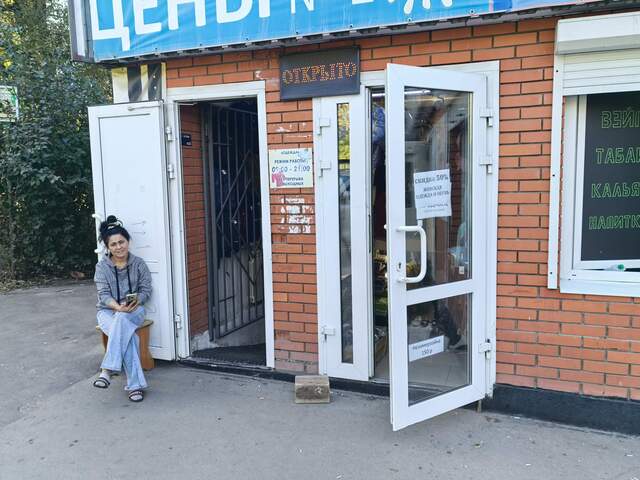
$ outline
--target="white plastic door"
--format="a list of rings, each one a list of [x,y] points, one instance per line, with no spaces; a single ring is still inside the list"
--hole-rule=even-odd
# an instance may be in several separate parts
[[[167,186],[165,153],[163,112],[161,101],[89,107],[89,117],[95,208],[97,224],[108,215],[117,215],[131,235],[131,252],[145,260],[152,274],[153,293],[146,305],[146,317],[153,320],[150,336],[150,352],[154,358],[168,360],[175,359],[175,340],[173,317]]]
[[[318,225],[317,232],[317,248],[319,289],[318,295],[321,372],[330,376],[365,381],[369,379],[368,320],[369,299],[368,294],[369,277],[366,252],[369,247],[368,207],[366,202],[365,135],[365,95],[327,97],[316,99],[314,105],[316,184]]]
[[[486,209],[485,174],[481,152],[485,152],[486,126],[480,115],[486,104],[486,79],[480,75],[389,64],[387,71],[386,95],[387,115],[387,220],[391,389],[391,419],[394,431],[483,398],[486,392],[486,319],[482,311],[486,296],[486,282],[482,281],[486,266],[483,213]]]

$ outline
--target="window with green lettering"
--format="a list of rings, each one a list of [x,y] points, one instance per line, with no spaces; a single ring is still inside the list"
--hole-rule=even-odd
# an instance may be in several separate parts
[[[584,156],[578,167],[578,178],[582,177],[581,185],[576,185],[582,192],[581,198],[577,196],[575,202],[581,201],[581,215],[579,228],[580,244],[575,246],[579,249],[579,261],[584,262],[594,262],[591,266],[595,268],[615,269],[622,271],[639,266],[640,252],[640,92],[622,92],[587,95],[585,100],[584,139]]]

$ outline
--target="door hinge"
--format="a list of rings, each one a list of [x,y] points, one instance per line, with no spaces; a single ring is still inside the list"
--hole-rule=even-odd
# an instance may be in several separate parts
[[[480,165],[488,166],[492,166],[493,164],[493,156],[491,155],[483,155],[485,156],[481,156],[479,162]]]
[[[485,118],[486,120],[487,127],[493,127],[494,124],[493,119],[494,117],[493,110],[489,108],[485,108],[480,111],[480,116],[481,118]]]
[[[177,314],[174,315],[174,320],[175,328],[177,329],[181,329],[182,327],[182,319],[181,315]]]
[[[172,180],[176,178],[175,169],[173,164],[168,164],[167,166],[167,170],[168,178]]]
[[[317,122],[316,129],[316,134],[320,136],[322,135],[322,128],[326,128],[331,126],[331,119],[327,117],[320,117]]]
[[[320,329],[320,333],[325,336],[324,337],[324,341],[326,342],[327,340],[327,336],[333,336],[337,333],[336,332],[335,328],[331,327],[328,327],[323,325]]]
[[[317,136],[322,136],[323,131],[321,130],[331,126],[331,119],[327,117],[321,117],[317,119],[316,132]],[[323,171],[328,170],[332,168],[331,161],[320,158],[319,164],[319,169],[318,173],[319,177],[323,177]]]
[[[490,136],[492,135],[487,135],[487,150],[485,154],[480,156],[479,164],[486,167],[486,172],[489,174],[493,173],[493,166],[494,162],[493,159],[494,155],[491,153],[490,144]],[[494,123],[494,117],[493,110],[489,108],[485,108],[480,111],[480,117],[485,119],[487,128],[493,127]]]
[[[484,353],[486,358],[488,359],[491,357],[491,353],[493,349],[493,347],[490,339],[487,339],[487,340],[479,345],[479,353]]]
[[[173,140],[173,134],[171,126],[166,126],[165,129],[165,133],[167,142],[172,142]]]
[[[332,167],[331,161],[329,161],[321,159],[319,163],[319,176],[322,177],[323,175],[323,171],[326,170],[330,170]]]

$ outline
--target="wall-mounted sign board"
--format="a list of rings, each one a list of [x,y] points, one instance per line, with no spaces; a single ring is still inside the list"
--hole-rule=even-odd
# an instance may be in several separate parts
[[[202,49],[235,45],[250,46],[255,42],[289,39],[340,32],[346,35],[360,35],[357,31],[378,27],[398,26],[445,19],[471,17],[552,5],[586,3],[572,0],[354,0],[69,0],[69,19],[72,36],[73,56],[79,60],[101,62],[126,58],[139,63],[138,56],[172,53],[188,54],[190,49],[199,54]]]
[[[359,49],[355,48],[347,48],[345,49],[333,49],[321,51],[288,55],[280,57],[280,98],[284,100],[299,99],[324,96],[354,94],[359,92],[360,86],[360,72]]]
[[[270,188],[309,188],[313,187],[313,173],[312,148],[292,148],[290,149],[277,149],[269,150],[269,166]]]
[[[583,186],[581,261],[592,261],[640,259],[640,92],[626,92],[591,95],[587,97]]]

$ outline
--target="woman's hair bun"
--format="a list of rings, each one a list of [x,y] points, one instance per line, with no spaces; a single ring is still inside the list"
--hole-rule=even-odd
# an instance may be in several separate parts
[[[129,236],[128,232],[124,229],[123,224],[115,215],[109,215],[105,221],[101,222],[99,229],[100,235],[100,239],[106,244],[110,235],[117,234],[123,234],[129,241]]]
[[[100,226],[100,231],[103,232],[115,227],[122,227],[122,222],[114,215],[109,215],[106,220],[107,221],[102,222]]]

